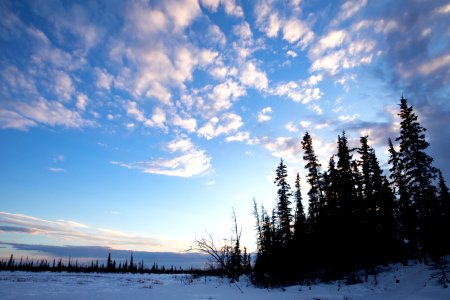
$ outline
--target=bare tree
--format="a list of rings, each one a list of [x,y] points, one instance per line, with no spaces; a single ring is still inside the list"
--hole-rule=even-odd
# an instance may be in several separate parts
[[[233,225],[233,235],[230,241],[231,245],[227,244],[227,240],[224,240],[224,245],[216,244],[214,239],[210,233],[206,232],[206,237],[202,237],[194,239],[194,245],[192,245],[188,251],[197,251],[208,255],[212,263],[216,265],[230,278],[231,282],[235,283],[239,290],[242,291],[236,282],[238,282],[243,270],[243,265],[242,253],[240,247],[240,243],[241,231],[238,230],[237,217],[233,208],[232,215]]]

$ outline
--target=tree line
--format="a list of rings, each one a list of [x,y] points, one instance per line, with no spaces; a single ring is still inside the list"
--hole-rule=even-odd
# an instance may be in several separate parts
[[[274,182],[278,186],[276,206],[270,211],[254,202],[254,215],[256,220],[257,242],[257,252],[252,274],[253,282],[264,287],[297,282],[309,278],[334,279],[346,275],[349,283],[360,281],[357,270],[366,270],[367,274],[375,273],[377,266],[395,262],[406,263],[411,259],[439,261],[439,257],[450,253],[450,193],[441,172],[432,165],[433,159],[425,151],[429,145],[425,138],[426,129],[420,125],[415,111],[402,96],[400,100],[400,132],[395,141],[388,139],[389,155],[389,175],[385,175],[367,136],[361,137],[359,148],[350,149],[345,131],[337,137],[337,153],[330,158],[325,172],[314,150],[312,137],[307,131],[301,141],[309,190],[307,196],[309,207],[306,214],[302,205],[303,197],[301,192],[300,175],[296,174],[294,189],[287,181],[287,166],[282,159],[278,165]]]
[[[9,259],[4,259],[0,261],[0,271],[17,271],[40,272],[46,271],[51,272],[69,272],[92,273],[136,273],[177,274],[218,275],[220,271],[213,269],[200,269],[191,267],[186,269],[179,267],[172,266],[168,267],[164,266],[159,266],[155,261],[151,266],[146,267],[143,260],[137,261],[133,258],[133,253],[130,254],[130,260],[120,261],[113,260],[109,252],[106,263],[102,263],[97,260],[86,263],[79,263],[77,259],[69,258],[67,262],[63,262],[61,258],[52,260],[44,259],[29,259],[29,257],[16,259],[12,253]]]

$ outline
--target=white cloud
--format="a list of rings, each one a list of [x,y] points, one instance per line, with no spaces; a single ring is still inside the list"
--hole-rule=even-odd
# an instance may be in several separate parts
[[[330,32],[325,36],[319,39],[319,41],[311,48],[310,55],[313,57],[317,57],[321,55],[322,53],[328,49],[332,49],[342,45],[344,41],[348,38],[348,33],[344,30],[335,30],[337,31],[332,31]]]
[[[282,31],[282,38],[292,44],[295,43],[303,49],[309,45],[313,41],[314,34],[311,30],[309,24],[298,18],[298,13],[300,9],[298,1],[292,1],[290,4],[291,8],[294,13],[294,16],[286,16],[276,7],[277,1],[258,1],[255,6],[254,13],[256,17],[256,25],[259,30],[265,33],[267,37],[274,38],[278,36],[278,32]]]
[[[48,220],[22,214],[16,214],[4,212],[0,212],[0,225],[6,227],[17,228],[17,234],[31,234],[45,237],[59,244],[63,244],[68,246],[73,245],[103,246],[118,249],[128,249],[136,251],[175,251],[179,251],[184,248],[175,241],[170,241],[148,236],[137,235],[131,232],[122,232],[114,229],[106,228],[95,228],[79,222],[71,220]]]
[[[225,36],[225,35],[220,28],[220,27],[215,24],[213,24],[209,27],[208,32],[208,39],[206,39],[210,42],[216,43],[223,47],[226,44],[227,40]]]
[[[164,111],[159,107],[155,107],[152,114],[151,118],[146,118],[144,112],[138,108],[137,103],[133,101],[129,101],[124,105],[128,115],[132,116],[135,120],[141,123],[147,127],[156,127],[166,129],[165,123],[166,121],[166,115]],[[130,126],[127,125],[128,128],[133,128],[135,124],[129,124]]]
[[[329,127],[329,124],[327,123],[323,123],[319,124],[315,125],[315,126],[314,128],[319,130],[325,128]]]
[[[244,13],[242,8],[240,5],[236,4],[236,1],[234,0],[221,0],[221,2],[224,7],[225,12],[229,15],[237,17],[243,17]]]
[[[354,114],[352,115],[342,115],[338,117],[339,120],[345,123],[351,122],[357,120],[359,116],[359,114]]]
[[[166,14],[171,17],[172,21],[175,26],[176,30],[181,30],[190,25],[195,18],[201,14],[201,10],[197,0],[165,0],[164,2]]]
[[[295,124],[293,124],[295,123],[291,121],[287,123],[286,123],[284,127],[287,131],[292,132],[298,132],[299,130]]]
[[[375,48],[375,42],[371,40],[359,40],[350,42],[347,47],[330,52],[313,60],[312,66],[310,67],[310,71],[325,71],[331,75],[335,75],[342,70],[348,69],[371,63],[373,56],[373,51]]]
[[[445,4],[437,8],[435,11],[437,14],[449,14],[450,12],[450,2],[449,4]]]
[[[244,132],[237,132],[235,135],[226,137],[225,140],[225,141],[230,142],[242,142],[250,139],[250,133],[246,131]]]
[[[62,173],[66,172],[66,170],[62,168],[49,167],[48,170],[49,171],[55,173]]]
[[[9,65],[2,68],[0,72],[1,79],[5,86],[0,87],[5,90],[6,84],[12,92],[15,93],[25,92],[31,95],[39,95],[35,84],[35,80],[33,77],[18,69],[16,66]]]
[[[237,100],[240,97],[246,94],[246,90],[239,84],[231,79],[227,79],[226,81],[215,86],[205,95],[207,99],[203,99],[203,97],[197,97],[196,100],[197,109],[206,117],[210,117],[214,116],[219,112],[229,109],[232,105],[232,102]]]
[[[80,111],[84,111],[85,110],[88,103],[88,99],[86,95],[82,93],[80,93],[77,95],[77,99],[76,106]]]
[[[304,35],[309,31],[309,28],[306,23],[296,18],[291,18],[284,23],[283,28],[283,39],[284,39],[290,43],[294,43],[296,42]]]
[[[64,101],[68,101],[72,98],[71,97],[75,90],[71,77],[66,73],[61,71],[57,71],[55,74],[54,90],[56,95],[61,99],[58,99]]]
[[[273,38],[277,36],[279,31],[280,31],[282,24],[281,20],[279,18],[278,14],[274,13],[273,13],[269,15],[268,20],[266,27],[262,29],[266,34],[268,37]]]
[[[267,121],[271,120],[271,116],[268,114],[272,113],[272,108],[270,107],[265,107],[258,113],[258,117],[257,118],[259,123],[267,122]]]
[[[220,0],[200,0],[202,6],[214,12],[216,12],[218,9],[220,2]]]
[[[346,54],[344,50],[340,50],[324,56],[318,59],[314,60],[311,67],[310,68],[311,71],[316,71],[323,70],[331,74],[332,75],[334,75],[341,69],[342,65],[346,58]]]
[[[316,85],[324,78],[320,75],[312,75],[306,80],[298,82],[290,81],[290,82],[278,84],[271,92],[272,94],[280,96],[285,96],[291,99],[296,102],[307,104],[313,101],[319,100],[323,94],[320,89]]]
[[[253,34],[250,28],[250,25],[245,21],[244,20],[241,24],[237,25],[234,26],[232,30],[234,34],[235,35],[240,38],[244,40],[248,40],[253,38]]]
[[[299,127],[293,122],[291,121],[285,124],[285,129],[290,132],[299,132]],[[310,121],[300,121],[299,125],[304,129],[309,129],[312,124],[312,122]]]
[[[193,144],[190,138],[183,136],[176,138],[167,145],[168,151],[173,154],[175,153],[179,155],[168,159],[163,158],[147,161],[131,163],[111,162],[111,163],[125,168],[142,170],[145,173],[179,177],[190,178],[190,177],[203,175],[212,170],[210,157],[206,155],[205,151],[200,149]]]
[[[0,127],[3,129],[14,129],[26,131],[29,127],[33,127],[39,125],[34,121],[24,117],[18,113],[16,112],[3,109],[0,108]]]
[[[197,134],[202,137],[204,137],[209,140],[223,134],[226,134],[237,131],[243,124],[242,119],[239,115],[232,113],[224,113],[220,118],[216,117],[211,118],[208,122],[197,131]]]
[[[298,163],[301,161],[302,157],[300,153],[301,147],[300,140],[292,137],[278,137],[273,139],[267,137],[257,138],[248,141],[252,145],[256,144],[261,145],[268,150],[271,151],[272,155],[275,157],[281,158],[289,162],[294,163]]]
[[[151,127],[156,127],[166,129],[165,123],[166,121],[166,115],[164,111],[160,107],[156,107],[153,109],[153,113],[151,118],[144,121],[144,126]]]
[[[391,31],[399,29],[400,26],[396,20],[386,20],[380,19],[382,20],[377,20],[374,25],[375,27],[375,32],[381,32],[385,34],[390,33]]]
[[[101,88],[105,89],[109,91],[110,90],[113,79],[113,76],[109,74],[106,70],[97,67],[96,66],[95,71],[97,78],[96,84],[97,88]]]
[[[309,121],[301,121],[300,123],[301,127],[305,129],[310,127],[312,123]]]
[[[443,54],[439,56],[438,56],[433,59],[418,66],[418,70],[420,74],[424,75],[428,75],[440,69],[445,68],[449,68],[450,62],[450,54]]]
[[[237,4],[235,0],[200,0],[202,6],[214,12],[217,12],[220,5],[222,5],[226,14],[232,16],[238,17],[242,17],[244,13],[243,14],[243,10],[241,6]]]
[[[137,103],[133,101],[130,101],[126,103],[126,108],[125,106],[128,115],[132,116],[137,120],[135,121],[144,122],[146,119],[144,115],[144,112],[138,109],[140,108],[137,107]]]
[[[350,18],[360,11],[360,10],[366,6],[368,1],[366,0],[348,0],[342,4],[340,8],[340,11],[336,19],[332,21],[332,24],[336,25],[343,21],[344,21]]]
[[[175,115],[172,120],[172,124],[176,126],[178,126],[184,129],[188,132],[191,133],[195,132],[197,126],[197,122],[196,119],[192,118],[182,119],[179,115]]]
[[[37,126],[38,124],[42,124],[50,126],[60,126],[70,128],[78,128],[88,126],[94,126],[95,122],[89,120],[85,120],[79,113],[80,112],[70,110],[60,103],[55,101],[48,101],[42,98],[41,99],[28,103],[22,103],[24,102],[15,103],[11,109],[0,109],[0,125],[4,128],[9,128],[13,129],[26,130],[30,127]]]
[[[323,113],[323,111],[321,107],[317,104],[311,104],[307,107],[312,110],[318,115],[322,115]]]
[[[287,53],[287,55],[291,57],[295,58],[299,55],[294,51],[292,50],[288,50]]]
[[[253,62],[246,62],[242,68],[241,71],[240,76],[240,80],[244,85],[255,88],[259,90],[264,90],[268,88],[268,79],[266,75],[263,71],[258,70],[256,66]]]

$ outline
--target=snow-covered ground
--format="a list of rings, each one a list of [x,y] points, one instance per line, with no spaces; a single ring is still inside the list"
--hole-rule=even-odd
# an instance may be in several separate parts
[[[10,272],[0,272],[0,299],[125,299],[137,300],[142,299],[256,299],[260,300],[269,299],[413,299],[450,299],[450,288],[443,288],[438,284],[436,279],[432,279],[429,267],[422,265],[413,265],[408,267],[392,266],[391,271],[378,274],[378,285],[374,285],[374,277],[369,277],[368,283],[340,287],[338,282],[327,284],[319,284],[311,286],[294,286],[281,289],[261,289],[253,287],[244,279],[239,284],[241,291],[234,284],[230,284],[226,279],[211,277],[194,278],[189,275],[103,274],[45,273]]]

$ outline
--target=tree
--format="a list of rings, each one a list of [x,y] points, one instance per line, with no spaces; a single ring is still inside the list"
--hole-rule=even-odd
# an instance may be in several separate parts
[[[310,186],[308,193],[309,201],[308,222],[310,231],[316,230],[318,218],[323,199],[322,194],[321,172],[320,169],[321,165],[314,151],[311,135],[307,132],[306,132],[302,140],[301,144],[304,151],[303,159],[306,163],[304,168],[308,170],[307,181]]]
[[[305,239],[306,231],[306,219],[302,202],[301,186],[299,173],[298,172],[295,181],[295,190],[294,194],[296,209],[295,208],[294,223],[294,239],[296,242],[298,244]]]
[[[301,189],[300,176],[298,172],[295,181],[295,190],[294,195],[295,203],[294,226],[294,234],[293,239],[294,243],[293,248],[294,253],[293,257],[293,261],[295,265],[295,268],[299,274],[303,273],[306,269],[306,257],[308,244],[307,241],[306,218],[302,202],[302,196]]]
[[[416,244],[415,221],[416,217],[410,202],[409,196],[407,192],[404,174],[404,168],[403,163],[400,159],[399,154],[395,149],[391,139],[389,137],[388,142],[388,146],[390,157],[388,162],[391,166],[390,170],[390,176],[391,184],[394,188],[394,192],[397,196],[397,206],[396,223],[398,236],[397,239],[401,242],[403,250],[403,261],[405,262],[410,257],[414,256]]]
[[[278,195],[277,209],[277,213],[279,224],[279,229],[277,238],[280,242],[282,246],[286,246],[286,244],[290,242],[292,237],[291,229],[291,225],[292,215],[290,206],[291,202],[289,199],[292,195],[290,186],[287,182],[287,168],[282,159],[276,170],[276,176],[274,182],[278,187],[277,195]]]
[[[232,212],[232,216],[234,231],[234,237],[232,237],[231,242],[233,246],[232,247],[232,251],[231,256],[229,260],[229,268],[233,274],[236,274],[237,280],[239,280],[239,276],[242,275],[244,267],[243,265],[243,261],[242,254],[240,246],[241,232],[242,231],[238,230],[238,225],[236,215],[233,207]]]
[[[428,251],[433,251],[435,241],[429,239],[435,234],[432,232],[437,213],[436,208],[436,189],[431,183],[435,179],[437,171],[432,165],[433,160],[425,151],[429,145],[425,138],[426,129],[419,124],[418,118],[414,111],[413,107],[408,105],[407,100],[402,96],[400,100],[400,111],[399,115],[401,119],[400,126],[400,136],[395,139],[399,142],[400,150],[398,154],[403,168],[403,173],[406,192],[414,212],[417,217],[413,225],[417,239],[417,247],[419,257],[423,255],[423,250]],[[424,247],[429,249],[422,249]]]
[[[332,224],[338,228],[342,244],[342,248],[336,253],[339,255],[335,260],[337,270],[342,271],[346,269],[354,269],[359,261],[361,253],[361,245],[359,241],[364,233],[361,230],[360,200],[357,193],[357,183],[355,180],[355,172],[353,166],[351,151],[348,146],[348,141],[344,131],[338,138],[337,167],[337,196],[340,207],[336,212],[335,220],[336,224]]]

